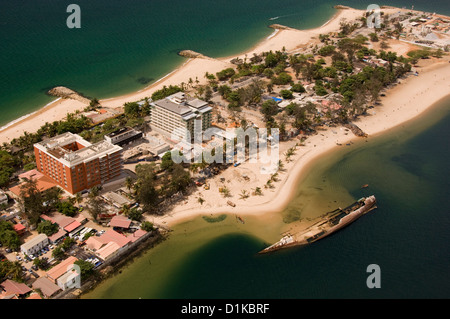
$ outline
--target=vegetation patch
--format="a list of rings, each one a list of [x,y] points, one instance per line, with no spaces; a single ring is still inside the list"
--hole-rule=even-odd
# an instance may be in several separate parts
[[[220,222],[226,219],[227,217],[227,215],[226,214],[222,214],[216,217],[208,216],[202,216],[202,217],[205,221],[209,223],[213,223]]]

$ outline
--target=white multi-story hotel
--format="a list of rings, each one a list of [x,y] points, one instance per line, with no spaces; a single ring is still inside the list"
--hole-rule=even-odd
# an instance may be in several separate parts
[[[152,107],[150,121],[150,126],[160,132],[170,137],[177,129],[186,129],[190,134],[192,139],[194,136],[194,125],[197,125],[203,131],[211,126],[211,113],[212,109],[208,104],[208,102],[195,98],[191,98],[182,92],[178,92],[163,99],[150,103],[151,107]]]

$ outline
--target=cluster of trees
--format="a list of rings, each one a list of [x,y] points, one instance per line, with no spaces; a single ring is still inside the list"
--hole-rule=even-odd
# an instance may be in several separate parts
[[[50,222],[52,221],[44,220],[46,221],[42,221],[38,224],[37,229],[38,233],[42,233],[48,236],[50,236],[58,232],[59,228],[58,224],[54,223]]]
[[[3,187],[8,185],[11,177],[15,170],[14,168],[16,165],[16,159],[6,151],[4,150],[0,150],[0,187]]]
[[[166,153],[161,164],[161,170],[158,174],[154,163],[150,164],[141,164],[136,167],[136,171],[137,179],[134,185],[134,194],[135,198],[142,206],[142,212],[158,213],[157,205],[179,192],[185,192],[192,184],[189,171],[184,168],[182,164],[177,164],[172,161],[170,153]]]
[[[21,245],[19,237],[13,227],[13,224],[10,222],[2,220],[0,220],[0,243],[4,246],[14,250],[18,249]]]
[[[17,282],[23,282],[24,277],[21,263],[17,261],[12,262],[8,260],[4,260],[6,261],[0,261],[0,282],[1,282],[6,279],[10,279],[13,280]]]
[[[52,257],[56,258],[54,259],[62,260],[66,258],[67,256],[67,254],[66,254],[69,250],[76,242],[76,240],[72,238],[68,237],[66,237],[58,246],[53,249],[52,253]]]
[[[60,197],[62,190],[55,187],[42,192],[38,189],[35,180],[29,179],[22,184],[18,201],[22,211],[25,214],[31,225],[37,226],[40,220],[41,214],[47,213],[56,208],[60,201]]]
[[[176,93],[182,91],[182,89],[180,86],[174,85],[169,85],[169,87],[165,86],[163,86],[163,88],[154,92],[151,97],[153,101],[159,100]]]
[[[241,106],[254,106],[258,104],[261,100],[262,93],[264,92],[265,82],[259,79],[253,79],[251,83],[245,87],[241,87],[233,91],[228,85],[222,85],[218,87],[218,91],[224,99],[226,99],[229,103],[228,107],[232,110],[239,110]]]
[[[77,207],[76,207],[69,201],[61,201],[55,204],[56,209],[62,214],[69,217],[72,217],[76,215],[78,211]]]
[[[235,70],[232,68],[227,68],[221,71],[216,73],[218,80],[223,81],[229,80],[230,78],[236,74]]]
[[[144,117],[150,114],[151,109],[150,104],[148,98],[146,98],[142,107],[137,103],[139,102],[129,102],[124,104],[124,113],[126,117],[131,118],[135,118]]]

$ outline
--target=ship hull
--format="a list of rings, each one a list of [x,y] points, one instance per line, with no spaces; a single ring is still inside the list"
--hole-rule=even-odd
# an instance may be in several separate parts
[[[338,210],[345,214],[345,216],[339,219],[339,221],[332,226],[328,225],[324,227],[318,227],[314,229],[308,229],[304,238],[296,241],[292,235],[286,236],[276,243],[264,249],[259,253],[266,253],[278,250],[279,249],[295,246],[302,246],[310,244],[326,237],[340,230],[349,225],[367,213],[376,208],[377,208],[375,196],[374,195],[364,198],[351,205],[352,206],[358,203],[358,208],[351,210],[349,213],[344,210]]]

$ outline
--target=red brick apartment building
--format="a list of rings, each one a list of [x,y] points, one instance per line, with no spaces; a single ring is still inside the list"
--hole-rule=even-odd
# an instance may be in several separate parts
[[[34,144],[34,148],[37,170],[53,180],[58,185],[67,191],[72,194],[100,185],[120,175],[123,169],[122,148],[107,141],[102,141],[95,144],[92,144],[80,137],[79,135],[68,132],[36,144]]]

